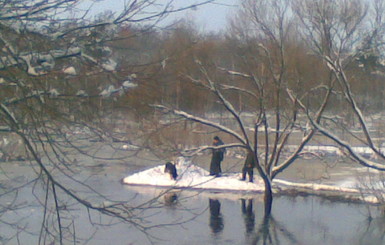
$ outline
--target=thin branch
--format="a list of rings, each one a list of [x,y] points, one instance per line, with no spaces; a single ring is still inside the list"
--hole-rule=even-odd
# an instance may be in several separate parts
[[[171,113],[178,116],[182,117],[188,120],[196,122],[215,128],[231,135],[238,139],[241,143],[242,144],[246,145],[246,140],[240,135],[231,129],[217,123],[195,116],[194,116],[183,111],[171,109],[165,106],[161,105],[152,105],[152,107],[167,113]]]
[[[234,117],[238,123],[238,125],[240,128],[244,138],[246,145],[249,145],[249,139],[247,134],[245,128],[244,124],[241,118],[231,103],[229,102],[215,85],[213,81],[211,79],[207,71],[199,61],[198,63],[203,74],[207,80],[210,85],[211,89],[217,96],[225,107]]]
[[[329,130],[328,130],[312,120],[311,122],[314,127],[320,132],[324,135],[331,139],[339,145],[344,148],[349,152],[350,156],[360,164],[363,166],[371,168],[382,171],[385,171],[385,165],[374,162],[364,158],[360,155],[354,151],[353,147],[351,146],[349,142],[344,141],[341,139],[336,135]]]
[[[218,146],[203,146],[196,148],[186,149],[181,152],[182,155],[186,157],[189,157],[194,156],[202,152],[202,151],[209,150],[218,149],[222,149],[227,148],[225,149],[232,148],[244,148],[248,147],[243,144],[235,143],[228,143],[230,144],[225,144]]]

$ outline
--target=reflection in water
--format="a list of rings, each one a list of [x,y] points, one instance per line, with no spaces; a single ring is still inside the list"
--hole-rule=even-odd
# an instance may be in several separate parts
[[[245,199],[241,199],[241,208],[245,224],[246,230],[246,234],[248,235],[254,231],[255,221],[255,215],[253,211],[253,200],[251,199],[249,199],[246,206],[246,201]]]
[[[168,207],[172,207],[176,206],[176,205],[178,201],[178,196],[176,192],[169,192],[165,194],[164,195],[164,205]]]
[[[221,204],[220,203],[217,199],[209,199],[210,218],[210,226],[213,233],[216,234],[220,233],[223,230],[224,226],[223,222],[223,218],[220,211]]]
[[[67,210],[60,210],[66,236],[72,231],[70,224],[76,229],[77,242],[95,245],[116,244],[151,244],[149,237],[157,238],[155,244],[265,244],[298,245],[352,244],[356,245],[385,244],[385,216],[376,207],[328,200],[317,196],[275,196],[273,208],[273,217],[263,218],[263,206],[257,197],[253,198],[253,209],[248,209],[248,197],[245,202],[245,217],[240,206],[240,194],[224,193],[216,195],[206,192],[177,191],[173,193],[162,188],[122,185],[117,180],[122,177],[121,166],[105,167],[101,165],[78,172],[75,177],[83,180],[103,195],[115,200],[126,200],[128,205],[135,207],[143,207],[142,211],[133,214],[139,214],[140,219],[132,221],[139,222],[140,226],[130,226],[125,222],[112,217],[101,216],[94,212],[87,212],[81,206],[72,205],[69,199],[60,200],[70,205],[71,215],[67,215]],[[37,188],[33,180],[35,176],[26,165],[8,163],[1,166],[5,174],[0,175],[0,244],[38,244],[40,231],[47,225],[41,223],[44,210],[40,204],[40,200],[44,200],[46,193]],[[245,225],[247,210],[253,210],[255,215],[254,230],[245,238]],[[165,192],[169,192],[166,197],[160,198],[165,209],[160,209],[159,203],[154,203],[153,199],[158,197]],[[218,200],[213,200],[209,214],[208,196]],[[99,196],[92,196],[90,201],[100,202]],[[73,190],[79,189],[77,181],[70,186]],[[368,209],[371,211],[372,220],[365,216]],[[147,226],[154,227],[143,232],[138,230]],[[91,170],[98,174],[89,179]],[[81,189],[81,195],[88,197],[87,193]],[[55,220],[54,216],[50,216],[50,222]],[[165,226],[161,224],[175,224],[172,226]],[[171,228],[172,235],[166,230]],[[213,235],[215,231],[219,232],[217,236]]]
[[[263,219],[255,236],[252,242],[253,245],[261,244],[266,245],[271,245],[288,244],[297,245],[301,244],[295,237],[292,233],[287,230],[285,226],[279,223],[270,215],[266,215]]]
[[[362,234],[362,235],[359,239],[360,242],[357,244],[369,244],[368,241],[370,241],[370,244],[385,244],[385,217],[379,217],[372,219],[368,219],[368,223],[367,224],[362,226],[362,230],[358,233]]]

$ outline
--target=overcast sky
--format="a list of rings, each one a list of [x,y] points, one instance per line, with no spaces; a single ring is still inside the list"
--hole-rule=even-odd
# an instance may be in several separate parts
[[[171,21],[171,17],[173,19],[187,18],[190,20],[194,20],[200,30],[207,31],[218,31],[222,30],[226,27],[228,16],[234,13],[237,6],[238,0],[217,0],[215,4],[208,4],[197,8],[172,15],[167,21]],[[111,10],[117,12],[122,9],[124,2],[129,2],[126,0],[108,0],[106,1],[101,1],[94,4],[93,8],[95,12],[102,12],[106,10]],[[174,0],[173,4],[175,8],[192,4],[199,2],[199,0]],[[161,4],[170,0],[158,0]]]
[[[175,17],[179,18],[186,17],[194,21],[202,30],[209,31],[217,31],[225,28],[227,23],[228,17],[235,12],[237,6],[238,0],[218,0],[216,4],[210,4],[201,6],[195,10],[190,10],[184,13],[181,13],[175,16]],[[179,0],[184,2],[184,4],[188,2],[194,3],[196,0]]]

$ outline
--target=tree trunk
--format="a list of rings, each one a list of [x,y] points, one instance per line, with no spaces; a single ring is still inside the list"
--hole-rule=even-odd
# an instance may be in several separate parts
[[[268,180],[264,179],[265,186],[264,197],[264,215],[267,217],[271,215],[272,206],[273,200],[273,195],[271,181],[267,179]]]

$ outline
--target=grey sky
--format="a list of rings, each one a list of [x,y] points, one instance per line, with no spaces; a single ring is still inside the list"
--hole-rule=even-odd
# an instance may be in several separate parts
[[[186,18],[190,20],[194,20],[197,25],[199,30],[210,31],[218,31],[224,29],[227,23],[227,17],[235,11],[237,4],[239,0],[218,0],[213,4],[209,4],[193,9],[172,15],[172,17],[168,18],[167,21],[171,21],[175,19]],[[93,8],[95,12],[102,12],[106,10],[118,11],[122,8],[125,1],[127,2],[127,0],[109,0],[105,1],[100,1],[95,3]],[[200,1],[196,0],[174,0],[173,4],[175,9],[181,6],[191,5]],[[169,0],[159,0],[159,3],[164,3]],[[89,6],[88,4],[83,6]]]
[[[237,6],[238,0],[218,0],[217,3],[201,6],[195,10],[190,10],[183,13],[178,14],[172,18],[179,18],[186,17],[191,20],[193,20],[197,24],[200,29],[207,31],[218,31],[226,27],[228,17],[235,12]],[[187,3],[187,1],[180,0],[179,2],[183,1],[183,5]],[[196,2],[192,0],[191,3]]]

